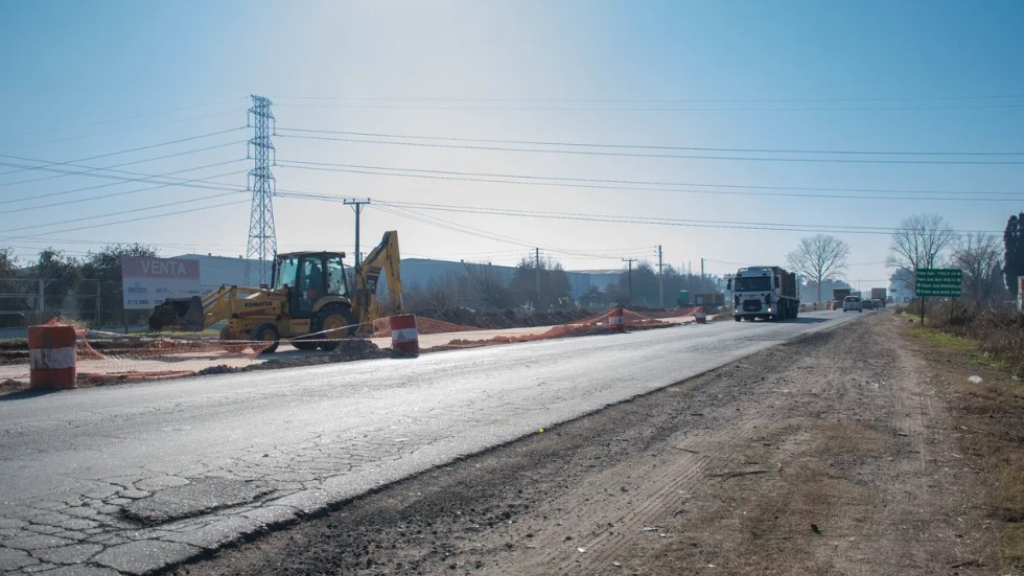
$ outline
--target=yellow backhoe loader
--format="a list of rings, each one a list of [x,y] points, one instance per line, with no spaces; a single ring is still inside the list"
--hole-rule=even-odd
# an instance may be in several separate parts
[[[223,286],[202,298],[170,299],[156,307],[149,320],[151,330],[159,330],[170,327],[189,330],[202,330],[218,322],[228,321],[220,334],[221,340],[247,340],[274,342],[264,351],[271,352],[277,349],[280,339],[287,338],[294,347],[304,350],[320,349],[333,350],[339,345],[338,339],[354,335],[359,326],[371,320],[371,313],[376,307],[376,290],[380,274],[384,271],[392,306],[396,314],[403,313],[397,231],[387,231],[380,243],[352,273],[354,289],[350,291],[342,252],[296,252],[277,255],[273,263],[272,284],[268,287],[254,288]]]

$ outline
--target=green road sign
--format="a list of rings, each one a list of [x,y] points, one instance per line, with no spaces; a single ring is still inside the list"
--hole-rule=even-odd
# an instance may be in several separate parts
[[[962,269],[919,269],[915,275],[916,296],[925,297],[961,297]]]

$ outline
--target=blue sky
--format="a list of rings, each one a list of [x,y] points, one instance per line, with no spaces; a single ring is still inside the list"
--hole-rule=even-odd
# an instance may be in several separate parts
[[[98,171],[78,176],[34,169],[0,175],[0,241],[28,259],[47,244],[79,254],[113,242],[149,242],[167,256],[190,252],[243,254],[248,226],[245,186],[248,95],[270,96],[277,122],[278,189],[410,203],[613,216],[800,226],[894,227],[906,216],[925,212],[942,214],[957,230],[1002,230],[1009,215],[1024,210],[1021,164],[914,164],[807,161],[815,159],[979,161],[1024,161],[1024,156],[944,156],[742,153],[735,149],[892,152],[1024,152],[1024,36],[1024,4],[1017,2],[742,2],[626,1],[234,2],[0,1],[1,104],[0,171],[76,160],[181,139],[196,139],[79,163],[136,173]],[[513,263],[536,246],[571,269],[619,268],[623,257],[653,258],[658,244],[675,267],[707,258],[709,272],[726,273],[738,263],[778,263],[809,231],[620,223],[516,217],[452,211],[385,211],[383,205],[365,211],[363,245],[372,245],[386,229],[398,229],[406,255]],[[283,197],[275,199],[279,249],[352,248],[353,213],[341,204]],[[410,144],[460,142],[331,135],[327,137],[405,144],[303,139],[291,128],[411,136],[727,149],[719,151],[533,146],[470,143],[477,148],[430,147]],[[848,278],[866,288],[887,276],[888,235],[835,232],[853,247]],[[573,187],[451,180],[451,172],[575,178]],[[442,171],[445,179],[329,171],[311,171],[299,162]],[[173,177],[214,182],[137,191],[154,183],[122,181],[175,172]],[[584,187],[579,179],[687,183],[687,187],[629,186]],[[749,158],[745,160],[645,157],[640,154]],[[825,188],[907,190],[915,192],[825,192]],[[765,192],[832,195],[828,198],[792,198]],[[624,155],[564,154],[551,151],[610,151]],[[538,152],[482,150],[478,147],[543,149]]]

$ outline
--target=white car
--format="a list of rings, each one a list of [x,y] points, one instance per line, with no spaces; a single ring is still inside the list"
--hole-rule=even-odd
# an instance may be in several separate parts
[[[843,302],[843,309],[844,313],[848,311],[855,311],[862,312],[863,308],[861,298],[857,296],[847,296]]]

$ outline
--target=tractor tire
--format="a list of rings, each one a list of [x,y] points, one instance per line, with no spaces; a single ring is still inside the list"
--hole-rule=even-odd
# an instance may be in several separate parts
[[[232,334],[227,325],[220,330],[219,339],[224,350],[232,354],[240,354],[249,346],[244,341],[240,343],[229,343],[233,340],[238,340]]]
[[[337,329],[348,326],[344,331],[337,331],[327,334],[318,335],[316,339],[346,338],[354,335],[356,328],[349,308],[336,304],[326,306],[317,312],[312,319],[311,328],[313,333],[321,332],[327,330]],[[340,342],[327,340],[319,343],[319,347],[325,351],[332,351],[336,349]]]
[[[269,323],[262,323],[253,328],[251,335],[253,341],[262,342],[273,342],[261,352],[265,353],[272,353],[277,350],[280,342],[280,337],[279,332],[275,324]]]
[[[297,349],[301,351],[308,351],[317,350],[319,343],[314,341],[292,340],[288,342]]]

